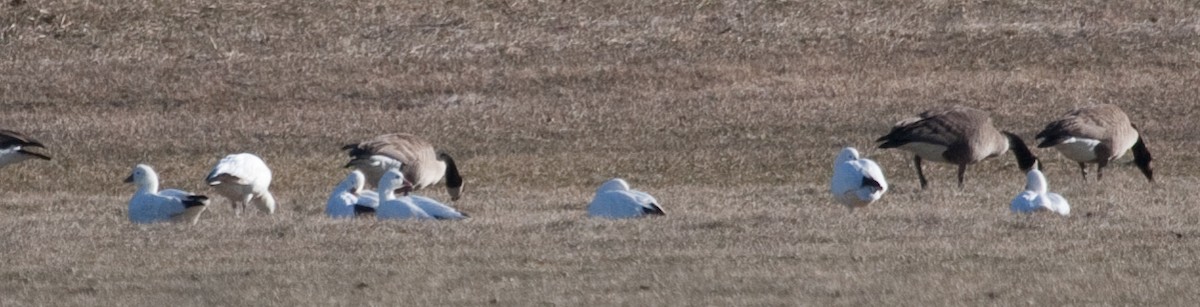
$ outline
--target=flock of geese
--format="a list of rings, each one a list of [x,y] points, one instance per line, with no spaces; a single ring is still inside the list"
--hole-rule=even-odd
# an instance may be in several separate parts
[[[332,218],[372,217],[380,220],[403,219],[459,220],[469,216],[437,200],[412,193],[443,181],[452,201],[460,199],[464,181],[453,158],[449,154],[437,151],[432,143],[411,134],[398,133],[382,135],[363,142],[344,146],[351,160],[344,167],[354,169],[333,190],[326,203],[325,214]],[[1046,211],[1068,216],[1070,209],[1067,199],[1058,194],[1048,192],[1048,184],[1037,158],[1018,135],[995,128],[987,111],[961,106],[947,106],[931,109],[897,123],[889,133],[877,139],[880,148],[896,148],[911,152],[922,190],[929,185],[922,168],[923,161],[956,164],[959,188],[963,187],[967,166],[1012,151],[1021,169],[1026,172],[1027,186],[1011,201],[1012,212],[1027,213]],[[1096,179],[1103,178],[1103,168],[1132,149],[1135,164],[1149,181],[1153,182],[1152,157],[1137,128],[1120,108],[1113,105],[1098,105],[1074,109],[1049,124],[1036,135],[1038,148],[1054,147],[1064,156],[1078,163],[1083,177],[1087,179],[1087,164],[1096,164]],[[177,222],[196,223],[211,201],[206,196],[175,189],[160,189],[158,175],[150,165],[137,164],[126,180],[137,188],[128,205],[128,217],[133,223]],[[270,190],[272,171],[262,159],[249,153],[227,155],[217,163],[206,177],[207,184],[229,201],[238,216],[250,205],[266,214],[274,214],[277,204]],[[881,167],[874,161],[863,158],[854,147],[846,147],[837,156],[830,188],[834,199],[850,209],[865,207],[881,198],[889,187]],[[651,194],[633,189],[620,177],[601,183],[587,209],[589,216],[616,219],[666,214],[658,202]],[[16,131],[0,130],[0,167],[32,159],[51,160],[49,156],[29,149],[44,148],[43,144]]]
[[[888,134],[877,139],[880,148],[897,148],[914,153],[913,161],[922,189],[929,185],[923,173],[922,162],[926,160],[958,165],[957,175],[959,187],[964,186],[966,166],[1012,151],[1021,169],[1026,172],[1026,187],[1010,203],[1011,211],[1021,213],[1047,211],[1069,216],[1070,207],[1066,199],[1058,194],[1048,192],[1048,184],[1037,158],[1020,137],[1013,133],[997,129],[986,111],[960,106],[948,106],[925,111],[916,117],[902,120],[895,125]],[[1132,149],[1135,164],[1149,181],[1153,182],[1152,156],[1138,130],[1118,106],[1105,104],[1074,109],[1048,124],[1036,137],[1038,148],[1054,147],[1065,157],[1078,163],[1083,179],[1087,179],[1087,164],[1097,164],[1096,179],[1102,179],[1103,168]],[[849,147],[842,150],[835,163],[831,191],[835,198],[851,210],[868,205],[880,199],[888,188],[882,169],[873,161],[860,157],[857,150]]]

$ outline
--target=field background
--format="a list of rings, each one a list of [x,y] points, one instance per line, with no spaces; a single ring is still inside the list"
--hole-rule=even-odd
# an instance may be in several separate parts
[[[0,124],[46,142],[53,161],[33,161],[0,169],[0,305],[765,305],[1192,304],[1200,299],[1200,217],[1196,195],[1200,134],[1196,116],[1200,87],[1200,5],[1193,1],[829,1],[316,1],[4,0],[0,9]],[[953,167],[926,164],[932,187],[921,192],[907,153],[874,149],[873,141],[896,121],[936,105],[958,104],[990,110],[998,126],[1030,138],[1048,122],[1074,106],[1116,103],[1141,127],[1156,158],[1158,184],[1149,184],[1124,157],[1099,183],[1081,181],[1075,166],[1051,150],[1035,150],[1045,162],[1051,188],[1071,200],[1073,216],[1013,216],[1007,204],[1025,183],[1010,154],[969,167],[966,188],[955,188]],[[339,146],[391,131],[422,135],[457,156],[468,182],[464,198],[453,204],[474,217],[462,222],[329,221],[320,214],[329,191],[346,174]],[[224,199],[217,200],[198,225],[131,226],[123,214],[134,187],[120,183],[135,163],[148,163],[158,170],[165,186],[210,193],[201,178],[221,156],[244,151],[260,154],[274,170],[279,213],[235,218]],[[857,147],[884,167],[893,187],[880,203],[850,215],[827,192],[833,157],[845,144]],[[656,196],[668,212],[667,217],[617,222],[585,219],[585,207],[595,186],[615,175]],[[439,186],[422,193],[447,200]]]

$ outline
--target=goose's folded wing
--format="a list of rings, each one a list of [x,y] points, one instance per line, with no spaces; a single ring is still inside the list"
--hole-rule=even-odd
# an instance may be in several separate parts
[[[247,185],[255,181],[263,179],[269,179],[271,176],[271,172],[261,160],[249,155],[231,155],[222,159],[212,170],[206,178],[210,183],[216,180],[233,180],[235,184]]]
[[[944,146],[949,146],[961,142],[965,132],[959,130],[958,126],[951,123],[945,118],[939,117],[930,117],[921,119],[895,126],[887,135],[880,137],[877,141],[885,142],[879,148],[889,148],[898,147],[910,143],[925,143]]]
[[[423,211],[434,218],[441,219],[462,219],[466,217],[465,215],[453,208],[429,198],[420,196],[410,196],[414,203]]]

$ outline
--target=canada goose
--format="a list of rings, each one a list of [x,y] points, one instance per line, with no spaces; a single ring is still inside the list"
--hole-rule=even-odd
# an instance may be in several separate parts
[[[391,168],[399,168],[407,179],[411,182],[414,190],[422,189],[438,182],[445,176],[447,190],[452,200],[458,200],[464,183],[454,160],[449,154],[442,152],[437,152],[430,142],[411,134],[400,133],[382,135],[370,140],[356,144],[345,145],[342,149],[347,150],[352,159],[345,167],[354,167],[363,171],[368,182],[373,184],[380,181],[381,175]]]
[[[613,178],[602,184],[597,190],[588,208],[589,216],[613,219],[631,218],[649,215],[666,215],[657,200],[648,193],[631,189],[628,183],[620,178]]]
[[[839,154],[834,165],[834,171],[831,186],[831,192],[836,200],[846,206],[852,211],[858,207],[864,207],[881,198],[888,188],[887,182],[881,169],[874,161],[860,157],[858,151],[852,147],[845,147]]]
[[[914,164],[923,190],[928,185],[921,166],[922,159],[958,165],[958,176],[959,188],[963,187],[964,175],[967,165],[979,162],[984,159],[1001,155],[1011,149],[1016,157],[1019,167],[1023,170],[1029,170],[1038,159],[1028,148],[1020,137],[1010,132],[998,130],[993,124],[988,112],[972,108],[960,106],[952,106],[932,109],[919,114],[919,117],[906,119],[897,123],[888,134],[875,140],[882,143],[878,148],[900,148],[914,153]]]
[[[1011,212],[1022,213],[1030,213],[1043,210],[1054,212],[1064,216],[1069,215],[1070,211],[1070,207],[1065,198],[1058,194],[1048,192],[1048,186],[1047,181],[1043,174],[1036,168],[1032,168],[1027,173],[1027,183],[1024,191],[1017,195],[1011,202],[1010,206]]]
[[[365,177],[360,170],[354,170],[336,187],[327,201],[325,213],[332,218],[348,218],[367,213],[373,213],[378,204],[378,196],[374,191],[364,190]]]
[[[1104,104],[1071,110],[1062,117],[1048,124],[1036,137],[1039,141],[1038,148],[1053,147],[1069,159],[1076,161],[1085,180],[1087,175],[1086,163],[1097,163],[1097,180],[1102,179],[1102,169],[1110,162],[1123,156],[1127,150],[1132,149],[1135,164],[1150,182],[1154,182],[1153,173],[1151,166],[1152,157],[1137,127],[1131,123],[1127,115],[1118,107],[1114,105]]]
[[[10,130],[0,129],[0,168],[8,165],[35,158],[46,160],[52,160],[49,156],[28,150],[28,148],[37,147],[45,148],[43,144],[18,132]]]
[[[203,195],[198,195],[175,189],[170,189],[159,191],[159,178],[155,171],[148,165],[138,164],[134,168],[130,175],[125,179],[125,183],[134,183],[137,189],[130,201],[128,207],[128,218],[135,223],[149,223],[170,221],[185,222],[195,224],[208,204],[208,198]]]
[[[234,210],[239,216],[247,205],[253,204],[261,211],[271,214],[276,210],[276,201],[269,189],[272,179],[272,172],[261,158],[255,155],[247,153],[229,155],[220,160],[206,177],[206,182],[211,186],[221,195],[229,199]]]

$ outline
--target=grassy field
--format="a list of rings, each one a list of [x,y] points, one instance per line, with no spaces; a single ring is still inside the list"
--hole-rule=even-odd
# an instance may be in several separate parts
[[[4,0],[0,11],[0,126],[22,131],[46,143],[53,161],[32,161],[0,170],[0,306],[59,305],[885,305],[1185,305],[1200,300],[1200,210],[1197,206],[1200,86],[1200,5],[1193,1],[1061,1],[1050,4],[1010,0],[962,1],[473,1],[312,1]],[[998,126],[1029,139],[1048,122],[1071,108],[1098,103],[1118,104],[1142,130],[1155,157],[1157,184],[1149,184],[1125,158],[1108,169],[1102,182],[1082,181],[1074,164],[1052,150],[1034,150],[1044,161],[1050,187],[1072,201],[1072,217],[1010,215],[1007,203],[1025,184],[1011,155],[970,166],[965,189],[955,187],[953,166],[925,164],[932,186],[921,192],[908,154],[873,147],[894,122],[936,105],[959,104],[989,110]],[[463,199],[452,204],[473,216],[462,222],[332,221],[321,216],[326,196],[346,172],[340,146],[390,132],[415,132],[455,155],[468,181]],[[253,151],[274,168],[278,214],[235,217],[224,199],[216,201],[198,225],[130,225],[124,211],[134,187],[120,182],[137,162],[155,166],[165,185],[211,194],[202,177],[222,155]],[[827,183],[838,148],[854,145],[885,168],[893,187],[881,202],[852,214],[831,199]],[[665,218],[619,221],[587,220],[584,209],[596,185],[616,175],[657,196],[668,214]],[[422,193],[448,201],[439,186]]]

